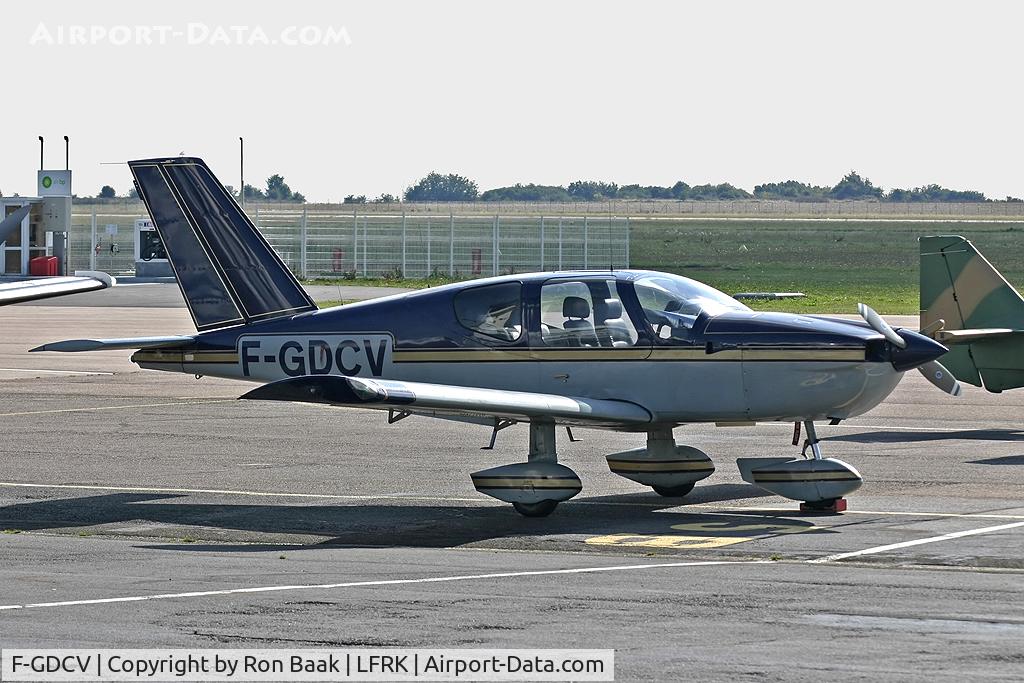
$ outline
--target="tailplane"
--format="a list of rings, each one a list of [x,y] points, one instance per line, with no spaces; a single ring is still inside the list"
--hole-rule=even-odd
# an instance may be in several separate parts
[[[178,158],[129,161],[139,194],[145,203],[160,236],[197,329],[203,331],[292,315],[318,308],[291,272],[203,161],[197,158]]]
[[[970,241],[960,236],[932,236],[920,238],[920,323],[922,331],[950,347],[950,351],[941,361],[960,380],[995,391],[1024,386],[1024,298],[974,246]]]

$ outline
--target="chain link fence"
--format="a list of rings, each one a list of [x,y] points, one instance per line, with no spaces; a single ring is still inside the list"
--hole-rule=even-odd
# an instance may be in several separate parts
[[[544,270],[626,268],[629,263],[629,218],[620,216],[554,216],[412,215],[351,212],[332,207],[256,206],[248,207],[249,216],[292,271],[301,278],[377,278],[472,277]],[[120,275],[135,273],[135,220],[148,217],[144,210],[137,213],[96,205],[73,212],[69,248],[68,272],[78,269],[96,269]]]

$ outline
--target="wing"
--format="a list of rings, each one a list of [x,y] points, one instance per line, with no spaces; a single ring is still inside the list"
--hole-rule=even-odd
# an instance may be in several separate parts
[[[94,271],[77,271],[76,276],[39,278],[0,284],[0,305],[5,305],[107,288],[116,284],[116,280],[108,274]]]
[[[438,416],[456,416],[486,418],[503,418],[524,421],[539,418],[553,419],[556,423],[608,427],[646,424],[652,420],[651,413],[637,403],[608,399],[596,399],[527,392],[519,392],[427,383],[322,375],[297,377],[266,384],[243,395],[240,399],[290,401],[400,411]]]

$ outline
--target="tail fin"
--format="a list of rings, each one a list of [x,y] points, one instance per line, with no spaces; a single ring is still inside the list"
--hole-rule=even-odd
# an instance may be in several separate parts
[[[129,161],[139,194],[145,203],[160,236],[197,329],[203,331],[296,314],[318,308],[289,270],[201,159],[180,158]]]
[[[1024,307],[1024,299],[976,248],[970,241],[960,236],[932,236],[920,238],[920,322],[922,330],[939,336],[952,349],[941,361],[958,379],[979,386],[983,385],[992,391],[1024,386]],[[941,319],[943,331],[937,331]]]

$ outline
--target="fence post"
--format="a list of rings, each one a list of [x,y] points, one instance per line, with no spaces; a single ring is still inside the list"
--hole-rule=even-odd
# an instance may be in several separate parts
[[[493,275],[496,276],[499,274],[499,243],[500,239],[499,232],[499,219],[497,214],[494,219],[493,228],[492,261],[492,265]]]
[[[431,221],[428,215],[426,229],[426,277],[430,277],[431,271]]]
[[[450,213],[449,217],[450,221],[449,252],[449,276],[454,278],[454,216]]]
[[[368,216],[364,216],[363,227],[363,278],[368,277]]]
[[[588,230],[588,217],[584,215],[583,236],[583,269],[586,270],[589,268],[588,251],[589,253]]]
[[[631,237],[630,232],[630,220],[629,216],[626,216],[625,229],[625,262],[624,267],[628,269],[630,266],[630,241]]]
[[[543,215],[540,218],[540,271],[544,271],[545,251],[545,219]]]
[[[407,233],[406,216],[403,210],[402,217],[402,226],[401,249],[402,253],[401,270],[401,274],[403,279],[407,277]]]
[[[358,249],[358,228],[357,211],[353,208],[353,247],[352,251],[353,267],[352,272],[354,277],[358,269],[358,258],[359,254]]]
[[[300,230],[300,274],[303,279],[308,279],[307,244],[308,233],[307,232],[307,209],[304,207],[302,212]]]
[[[562,217],[559,217],[558,226],[558,270],[563,270],[563,221]]]
[[[91,212],[91,241],[89,261],[90,265],[90,270],[97,271],[96,260],[97,233],[96,216],[96,206],[93,204]]]

